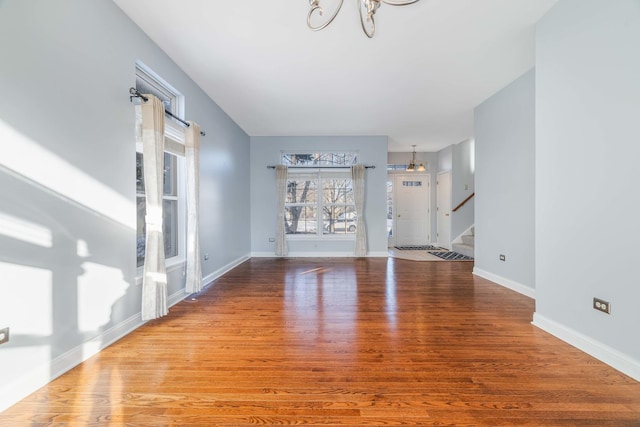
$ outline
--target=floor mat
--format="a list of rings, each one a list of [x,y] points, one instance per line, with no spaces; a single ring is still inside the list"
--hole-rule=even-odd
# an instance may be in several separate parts
[[[431,251],[430,254],[434,255],[440,258],[447,260],[472,260],[474,259],[470,257],[456,252],[446,251]]]
[[[430,245],[415,245],[411,246],[395,246],[396,249],[403,250],[436,250],[440,249],[440,248]]]

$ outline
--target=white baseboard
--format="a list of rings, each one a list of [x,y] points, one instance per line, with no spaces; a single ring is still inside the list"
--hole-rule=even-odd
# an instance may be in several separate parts
[[[93,338],[57,357],[49,363],[39,366],[33,367],[29,372],[14,383],[0,389],[0,412],[15,404],[32,393],[96,354],[100,351],[131,332],[143,324],[139,312],[119,324],[110,328]]]
[[[251,253],[251,257],[256,258],[274,258],[276,257],[275,252],[271,251],[272,252],[253,252]]]
[[[203,288],[208,287],[213,281],[220,277],[234,268],[250,259],[252,257],[249,255],[244,255],[234,260],[211,273],[206,276],[202,278]]]
[[[350,258],[354,257],[354,252],[290,252],[285,258],[305,258],[309,257],[326,258]],[[271,258],[276,257],[274,252],[252,252],[251,256],[257,258]],[[371,252],[367,254],[366,258],[373,257],[388,257],[388,251],[382,252]]]
[[[535,289],[512,280],[486,271],[475,267],[474,266],[473,273],[475,275],[491,281],[497,284],[507,288],[515,291],[521,294],[531,298],[535,298]]]
[[[375,252],[369,252],[367,255],[367,257],[371,258],[376,257],[388,258],[389,254],[388,249],[387,251]]]
[[[537,313],[534,313],[532,324],[584,352],[638,381],[640,381],[640,361],[633,359],[626,355],[604,344],[565,326]]]

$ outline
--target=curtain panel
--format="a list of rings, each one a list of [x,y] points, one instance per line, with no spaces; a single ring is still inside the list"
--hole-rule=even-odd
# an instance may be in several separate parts
[[[285,212],[284,214],[287,190],[288,170],[287,166],[281,165],[276,165],[276,179],[277,201],[277,213],[278,211],[276,229],[276,242],[275,255],[281,257],[286,256],[288,251],[285,233]]]
[[[185,145],[187,208],[187,234],[186,238],[187,242],[186,255],[186,277],[185,292],[188,294],[200,292],[202,289],[202,278],[199,236],[199,174],[200,128],[198,124],[189,121],[190,126],[186,129],[185,140]]]
[[[357,218],[356,238],[354,254],[357,257],[365,257],[367,254],[367,237],[364,212],[365,194],[366,169],[364,165],[355,165],[351,167],[351,172],[353,187]]]
[[[146,201],[145,232],[146,236],[145,249],[145,260],[143,270],[142,301],[141,313],[143,320],[151,320],[168,314],[167,299],[167,279],[165,265],[163,226],[163,199],[164,149],[165,112],[162,102],[152,94],[144,94],[149,100],[141,105],[142,116],[143,163]]]

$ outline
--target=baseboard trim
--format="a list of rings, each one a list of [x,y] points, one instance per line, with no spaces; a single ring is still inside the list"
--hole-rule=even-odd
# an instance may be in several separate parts
[[[244,255],[234,260],[211,273],[206,276],[202,278],[203,288],[205,288],[212,284],[212,282],[236,267],[250,259],[252,255]]]
[[[136,329],[143,324],[140,313],[139,313],[108,329],[102,333],[59,356],[47,364],[34,367],[28,374],[23,376],[12,384],[9,384],[0,391],[0,412],[17,403],[32,393],[96,354],[118,340]]]
[[[486,271],[475,267],[474,266],[473,273],[475,275],[491,281],[497,284],[517,292],[530,298],[535,299],[535,289],[512,280]]]
[[[534,313],[532,324],[537,327],[597,359],[632,378],[637,381],[640,381],[640,361],[631,358],[625,354],[618,351],[604,344],[565,326],[550,319],[538,313]]]
[[[354,252],[290,252],[285,258],[312,258],[310,257],[319,258],[354,258]],[[275,254],[272,252],[252,252],[251,256],[257,258],[276,258]],[[388,251],[382,252],[371,252],[366,255],[367,258],[381,257],[388,258]]]

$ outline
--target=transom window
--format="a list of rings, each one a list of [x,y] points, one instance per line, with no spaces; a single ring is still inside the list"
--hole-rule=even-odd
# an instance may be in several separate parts
[[[357,164],[357,153],[351,152],[338,152],[292,153],[288,153],[282,152],[282,165],[293,166],[323,167],[340,166],[349,166]]]

